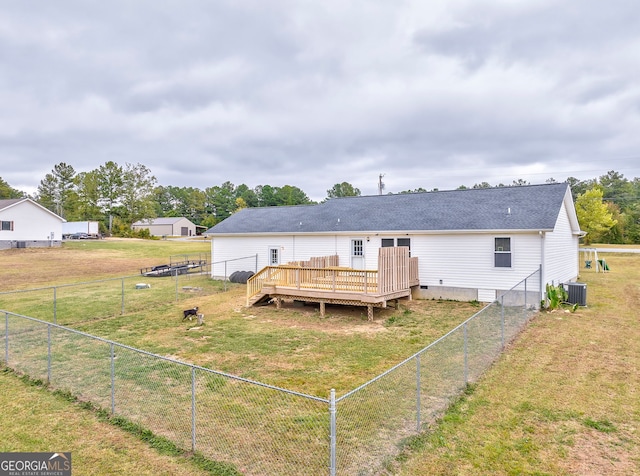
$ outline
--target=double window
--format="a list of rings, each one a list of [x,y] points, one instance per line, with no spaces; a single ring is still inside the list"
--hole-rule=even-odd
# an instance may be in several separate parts
[[[495,238],[494,249],[494,266],[502,268],[511,268],[512,264],[511,253],[511,243],[510,238]]]
[[[14,228],[13,227],[14,222],[12,221],[1,221],[1,230],[4,231],[13,231]]]
[[[409,247],[409,256],[411,256],[411,242],[410,238],[382,238],[381,243],[381,247],[395,247],[393,246],[402,247]]]

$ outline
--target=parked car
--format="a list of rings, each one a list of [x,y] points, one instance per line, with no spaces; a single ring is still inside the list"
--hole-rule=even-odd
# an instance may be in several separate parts
[[[70,239],[88,239],[89,237],[90,236],[86,233],[80,232],[76,233],[74,233],[70,235],[69,236]]]

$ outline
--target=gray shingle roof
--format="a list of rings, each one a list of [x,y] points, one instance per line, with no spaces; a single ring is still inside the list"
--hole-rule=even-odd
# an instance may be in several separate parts
[[[21,198],[18,198],[20,199],[4,199],[0,200],[0,210],[2,210],[10,206],[23,200],[25,199]]]
[[[139,226],[160,225],[171,225],[176,223],[186,218],[183,217],[159,217],[151,220],[146,220],[138,221],[132,224],[132,226]]]
[[[320,204],[300,206],[252,208],[243,209],[206,231],[206,234],[286,233],[352,232],[417,231],[527,230],[548,230],[554,228],[568,185],[564,183],[553,184],[505,187],[405,194],[353,197],[332,199]]]

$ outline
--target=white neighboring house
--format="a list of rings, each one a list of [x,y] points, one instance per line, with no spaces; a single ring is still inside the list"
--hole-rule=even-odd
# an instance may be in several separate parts
[[[0,249],[12,248],[43,247],[60,246],[62,237],[62,224],[65,220],[36,202],[28,198],[0,200]]]
[[[536,271],[541,269],[541,284],[552,283],[557,284],[575,281],[579,273],[579,239],[584,233],[580,230],[570,189],[567,183],[550,184],[330,199],[322,204],[288,207],[244,208],[205,232],[212,240],[212,277],[228,276],[235,271],[256,271],[266,266],[304,260],[318,256],[339,255],[340,266],[373,270],[377,269],[378,248],[386,246],[409,246],[411,255],[419,258],[419,288],[414,289],[413,298],[438,298],[489,302]],[[247,256],[253,256],[244,260],[228,261]]]
[[[158,218],[139,221],[132,224],[132,228],[135,230],[148,229],[152,236],[179,236],[186,237],[195,236],[197,226],[185,217],[165,217],[163,218]]]

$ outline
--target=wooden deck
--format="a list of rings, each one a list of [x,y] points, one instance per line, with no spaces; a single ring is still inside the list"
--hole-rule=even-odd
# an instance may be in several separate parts
[[[411,298],[411,287],[419,284],[417,258],[409,258],[407,248],[380,248],[378,270],[359,270],[335,266],[326,267],[308,266],[318,263],[321,258],[314,258],[308,262],[292,265],[268,266],[252,277],[247,283],[247,307],[272,298],[279,308],[283,300],[297,300],[320,303],[321,316],[324,316],[325,304],[336,304],[358,306],[366,306],[368,310],[368,318],[373,320],[373,307],[386,307],[391,300],[396,306],[399,298]],[[330,259],[326,262],[337,263],[336,259]]]

